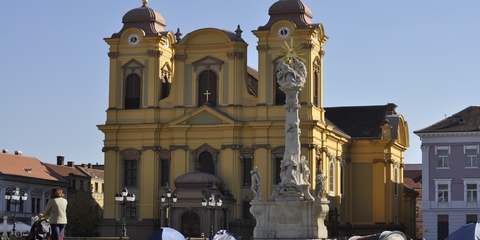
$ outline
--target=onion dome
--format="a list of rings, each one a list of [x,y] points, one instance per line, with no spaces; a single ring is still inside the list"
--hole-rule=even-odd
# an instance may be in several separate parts
[[[146,36],[157,36],[161,35],[165,31],[166,21],[164,17],[158,12],[151,8],[147,7],[147,1],[143,1],[143,5],[141,7],[133,9],[128,12],[122,17],[123,27],[119,32],[112,35],[112,38],[116,38],[120,37],[121,33],[125,30],[129,28],[137,28],[143,30]]]
[[[312,25],[312,21],[313,15],[311,9],[300,0],[279,0],[269,8],[270,21],[264,26],[259,27],[258,30],[264,30],[269,29],[276,22],[280,20],[288,20],[295,24],[297,28],[309,28],[318,26],[318,24]]]

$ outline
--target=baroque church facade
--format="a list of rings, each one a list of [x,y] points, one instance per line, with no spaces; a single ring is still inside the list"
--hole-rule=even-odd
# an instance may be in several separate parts
[[[285,95],[279,88],[276,79],[277,64],[284,54],[298,54],[305,64],[307,75],[305,86],[299,94],[299,110],[301,151],[308,161],[312,193],[316,184],[315,173],[321,170],[325,176],[325,188],[331,211],[328,221],[330,235],[374,233],[389,229],[405,230],[409,228],[409,201],[403,190],[404,151],[409,147],[408,126],[403,116],[397,113],[395,104],[323,108],[323,66],[324,44],[328,39],[321,23],[312,23],[312,10],[299,0],[278,0],[268,10],[270,20],[253,31],[258,40],[258,70],[247,66],[247,44],[242,38],[242,31],[239,26],[234,32],[206,27],[181,36],[179,29],[175,32],[166,29],[166,21],[160,13],[150,8],[145,0],[141,7],[130,10],[122,17],[123,28],[105,40],[109,46],[110,69],[108,106],[105,123],[97,127],[105,134],[103,151],[105,156],[105,189],[104,218],[101,228],[102,236],[117,236],[122,232],[121,219],[125,217],[129,235],[146,238],[156,228],[169,225],[189,237],[207,236],[209,231],[227,229],[239,236],[250,237],[256,222],[248,210],[253,196],[250,171],[256,166],[261,176],[261,197],[265,202],[280,181],[280,164],[285,146]],[[136,195],[135,203],[126,203],[125,209],[114,201],[115,194],[125,188]],[[202,200],[213,196],[222,200],[222,205],[214,208],[202,207]],[[169,188],[177,198],[177,202],[166,205],[160,200]]]

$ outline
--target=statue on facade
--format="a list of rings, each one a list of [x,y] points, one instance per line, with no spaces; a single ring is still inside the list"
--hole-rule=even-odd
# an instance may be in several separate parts
[[[253,170],[250,171],[251,177],[251,190],[253,191],[254,195],[254,200],[259,199],[257,200],[261,200],[262,196],[261,177],[257,167],[256,165]]]
[[[315,192],[314,197],[318,197],[321,198],[325,196],[325,182],[326,176],[324,176],[322,170],[317,170],[316,177],[316,181]]]
[[[302,167],[303,179],[305,183],[309,183],[310,171],[309,167],[308,166],[308,161],[305,156],[302,156],[301,159]]]

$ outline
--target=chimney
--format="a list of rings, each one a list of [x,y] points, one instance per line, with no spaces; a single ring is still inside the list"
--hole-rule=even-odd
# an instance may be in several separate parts
[[[74,167],[74,165],[75,165],[73,161],[68,161],[67,165],[70,167]]]
[[[81,167],[86,168],[88,166],[85,164],[81,164]]]
[[[386,109],[387,115],[394,115],[398,114],[396,112],[397,105],[393,103],[389,103],[386,105]]]
[[[88,168],[92,169],[90,168],[92,168],[92,164],[90,162],[88,165]]]
[[[20,155],[18,156],[22,155],[22,152],[17,150],[16,152],[15,150],[15,155]]]
[[[3,149],[2,152],[3,153],[8,153],[8,150],[7,149]]]
[[[57,165],[62,166],[64,165],[64,156],[57,156]]]

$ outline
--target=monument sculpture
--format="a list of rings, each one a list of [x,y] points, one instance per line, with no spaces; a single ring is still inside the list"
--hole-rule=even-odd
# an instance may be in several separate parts
[[[324,177],[321,171],[317,171],[315,181],[315,193],[313,197],[310,193],[310,171],[306,157],[301,155],[300,136],[301,132],[298,111],[300,107],[298,96],[306,81],[307,73],[305,65],[298,53],[294,51],[292,39],[291,41],[291,49],[287,43],[286,55],[277,63],[277,80],[281,89],[286,95],[286,102],[284,106],[286,111],[285,134],[285,150],[280,167],[280,177],[281,181],[274,189],[272,194],[266,202],[262,202],[259,187],[259,181],[254,180],[254,176],[259,176],[256,166],[251,172],[252,176],[252,187],[255,197],[251,203],[250,211],[257,220],[257,224],[254,230],[254,238],[265,238],[269,239],[280,238],[301,238],[312,239],[329,237],[324,222],[325,217],[329,210],[328,205],[329,201],[325,198],[324,189]]]

